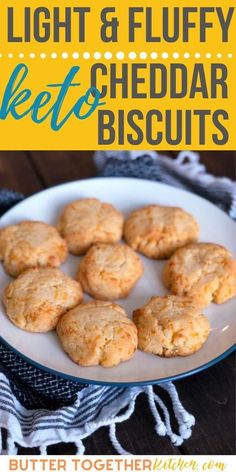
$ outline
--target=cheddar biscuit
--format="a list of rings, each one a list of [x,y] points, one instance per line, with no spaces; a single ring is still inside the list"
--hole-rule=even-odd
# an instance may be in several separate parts
[[[72,254],[79,255],[85,254],[92,244],[97,242],[114,243],[118,242],[121,239],[123,226],[123,215],[110,204],[101,202],[97,199],[93,198],[88,198],[75,201],[66,206],[58,222],[58,229],[62,236],[66,239],[69,250]]]
[[[219,245],[211,243],[198,243],[188,245],[184,248],[178,249],[167,263],[164,269],[163,278],[166,287],[170,289],[172,293],[180,295],[186,295],[197,298],[202,307],[209,305],[212,301],[218,304],[223,303],[236,295],[236,262],[229,251],[225,248]]]
[[[20,328],[27,331],[44,333],[54,329],[59,319],[65,312],[79,304],[82,300],[83,296],[80,284],[68,277],[58,269],[54,268],[37,268],[35,269],[29,269],[22,274],[7,286],[4,292],[3,301],[8,316],[13,323]]]
[[[137,348],[137,330],[134,324],[127,316],[123,308],[116,304],[103,301],[97,301],[86,304],[82,304],[65,314],[60,320],[57,326],[57,332],[64,350],[74,362],[82,366],[92,366],[101,365],[104,367],[112,367],[117,365],[132,358]]]
[[[0,230],[0,258],[2,261],[5,269],[8,274],[15,277],[17,276],[30,267],[45,267],[43,266],[57,267],[65,261],[68,253],[66,243],[60,236],[56,229],[54,227],[42,222],[36,221],[24,221],[18,224],[8,226]]]
[[[168,206],[151,205],[143,208],[138,209],[131,213],[125,222],[124,229],[124,236],[126,241],[133,249],[138,251],[148,257],[155,259],[162,259],[169,258],[177,248],[181,247],[190,242],[196,241],[199,233],[199,228],[197,223],[193,217],[181,208],[168,207]]]
[[[208,319],[200,313],[200,308],[189,299],[184,297],[170,295],[172,296],[154,297],[145,305],[141,308],[134,311],[133,320],[137,327],[138,331],[138,346],[141,350],[164,357],[185,356],[192,354],[200,349],[205,342],[210,332],[210,325]]]
[[[90,248],[80,264],[77,277],[81,284],[84,291],[88,293],[96,299],[105,300],[113,300],[127,297],[143,273],[143,266],[139,257],[129,246],[121,244],[96,244]]]

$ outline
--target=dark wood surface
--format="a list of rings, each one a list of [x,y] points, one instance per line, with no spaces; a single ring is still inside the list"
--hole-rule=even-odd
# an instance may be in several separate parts
[[[233,454],[235,450],[235,356],[231,355],[216,365],[194,376],[176,382],[180,397],[188,411],[196,416],[196,424],[194,428],[192,438],[187,441],[179,448],[172,446],[168,438],[155,436],[153,419],[144,396],[140,397],[137,402],[136,412],[131,419],[118,427],[118,436],[122,443],[123,447],[136,454]],[[69,181],[91,177],[97,175],[92,159],[92,152],[0,152],[0,187],[10,188],[20,192],[27,196],[48,187]],[[236,181],[236,156],[234,152],[203,152],[200,159],[206,166],[209,172],[219,176],[227,176]],[[102,428],[90,438],[84,441],[87,454],[114,454],[106,429]],[[48,449],[49,454],[74,454],[75,450],[72,445],[59,444]],[[20,454],[28,453],[25,449],[21,449]],[[37,453],[36,450],[30,453]]]

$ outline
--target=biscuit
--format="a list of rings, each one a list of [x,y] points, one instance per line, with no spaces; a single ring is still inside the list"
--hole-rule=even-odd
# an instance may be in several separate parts
[[[42,222],[36,221],[24,221],[18,224],[8,226],[0,230],[0,259],[3,263],[5,269],[8,274],[15,277],[17,276],[27,269],[33,267],[45,267],[43,266],[57,267],[65,261],[68,253],[66,243],[60,236],[54,227]]]
[[[3,298],[3,302],[8,316],[15,325],[24,330],[32,332],[47,332],[54,329],[60,317],[67,311],[73,308],[81,302],[83,297],[82,290],[80,284],[68,277],[58,269],[54,268],[38,268],[34,269],[29,269],[22,274],[5,288]]]
[[[123,227],[123,215],[111,205],[107,203],[103,203],[96,199],[92,198],[88,198],[75,201],[66,206],[58,222],[58,229],[61,235],[66,239],[69,250],[72,254],[79,255],[85,254],[92,244],[99,242],[110,243],[116,243],[121,239]]]
[[[177,250],[176,252],[166,264],[163,275],[163,280],[166,286],[172,293],[180,295],[187,295],[196,298],[203,308],[213,302],[219,304],[223,303],[236,295],[236,262],[229,251],[223,247],[219,245],[211,243],[198,243],[188,245],[185,247]]]
[[[148,257],[155,259],[162,259],[169,258],[177,248],[181,247],[188,243],[196,241],[199,233],[199,228],[197,223],[193,217],[185,211],[179,208],[155,205],[151,205],[146,207],[136,210],[130,214],[124,225],[124,236],[126,241],[133,249],[138,251]]]
[[[101,365],[104,367],[112,367],[117,365],[132,358],[137,348],[137,330],[135,325],[127,316],[123,308],[116,304],[104,301],[96,301],[86,304],[82,304],[65,314],[60,320],[57,326],[57,332],[64,350],[74,362],[82,366],[92,366]]]
[[[200,314],[200,308],[189,299],[184,297],[170,295],[161,297],[154,297],[143,307],[134,311],[133,320],[137,327],[138,331],[138,346],[141,350],[164,357],[186,356],[192,354],[200,349],[207,339],[210,331],[210,324],[208,320],[204,315]]]
[[[80,264],[77,277],[86,293],[99,300],[113,300],[127,297],[143,273],[143,265],[139,257],[129,246],[121,244],[104,244],[100,243],[91,247]]]

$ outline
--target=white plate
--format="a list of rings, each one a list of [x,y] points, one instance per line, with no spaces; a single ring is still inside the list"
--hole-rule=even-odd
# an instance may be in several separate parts
[[[61,376],[82,382],[132,385],[137,384],[154,383],[186,376],[208,367],[221,359],[233,350],[235,339],[236,298],[224,304],[219,306],[213,304],[204,311],[209,318],[212,327],[210,335],[204,347],[198,352],[191,356],[165,359],[138,351],[133,359],[114,368],[108,369],[100,367],[80,367],[71,361],[61,348],[55,333],[43,334],[31,334],[17,328],[8,319],[0,306],[0,333],[2,340],[19,354],[35,365]],[[236,224],[224,213],[212,204],[207,201],[192,194],[163,184],[144,180],[123,178],[98,178],[88,180],[69,183],[52,188],[39,193],[25,200],[6,213],[1,219],[0,226],[12,224],[28,219],[35,220],[41,220],[54,225],[62,208],[66,204],[78,198],[95,197],[113,204],[126,215],[132,210],[152,203],[182,207],[193,215],[199,223],[201,228],[200,240],[218,243],[225,246],[236,256]],[[145,274],[127,300],[122,300],[118,303],[124,306],[131,317],[133,309],[142,306],[152,295],[161,295],[167,293],[161,281],[161,274],[164,262],[160,261],[155,261],[142,257],[145,267]],[[79,257],[69,256],[68,261],[61,268],[68,274],[74,278],[79,262]],[[0,293],[10,280],[0,266]]]

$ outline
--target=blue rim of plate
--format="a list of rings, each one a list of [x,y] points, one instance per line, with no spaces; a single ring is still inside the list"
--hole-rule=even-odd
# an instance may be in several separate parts
[[[10,345],[0,336],[0,341],[8,348],[16,354],[21,358],[35,367],[41,370],[49,373],[66,380],[71,381],[82,384],[97,385],[115,387],[121,387],[125,388],[132,387],[145,386],[180,380],[201,372],[213,366],[224,359],[231,354],[236,350],[236,345],[233,345],[223,353],[221,355],[202,365],[184,373],[160,379],[156,379],[148,381],[128,382],[123,383],[121,382],[108,382],[96,380],[92,380],[76,377],[63,373],[54,370],[50,368],[44,366],[29,358],[14,348]]]

